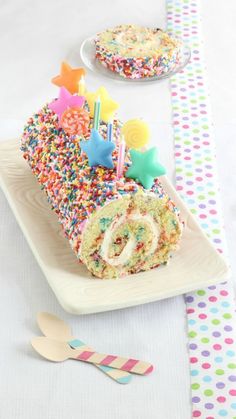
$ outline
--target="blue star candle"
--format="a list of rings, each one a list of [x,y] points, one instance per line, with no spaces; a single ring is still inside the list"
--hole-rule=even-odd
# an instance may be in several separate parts
[[[83,152],[87,155],[89,166],[102,166],[107,168],[111,170],[114,166],[112,158],[112,153],[115,148],[115,143],[107,141],[101,136],[97,130],[93,128],[91,134],[90,139],[86,141],[81,141],[80,145]]]

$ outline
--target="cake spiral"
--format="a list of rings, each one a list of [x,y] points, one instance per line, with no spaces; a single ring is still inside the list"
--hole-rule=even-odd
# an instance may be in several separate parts
[[[103,273],[113,277],[126,275],[128,273],[134,273],[152,268],[166,262],[169,257],[170,251],[175,249],[181,232],[181,228],[166,196],[159,200],[155,194],[146,194],[140,192],[131,196],[127,196],[117,202],[112,203],[106,206],[92,218],[92,222],[88,224],[81,251],[82,260],[88,265],[94,265],[94,269]]]

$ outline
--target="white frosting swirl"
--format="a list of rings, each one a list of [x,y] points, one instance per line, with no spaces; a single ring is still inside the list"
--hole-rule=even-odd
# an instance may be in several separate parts
[[[139,212],[138,212],[128,215],[121,216],[118,220],[114,220],[107,230],[106,230],[101,248],[101,255],[104,260],[109,264],[113,266],[121,266],[125,264],[131,257],[134,250],[136,246],[136,240],[134,235],[131,236],[127,242],[120,255],[113,257],[109,257],[109,249],[112,242],[112,237],[114,233],[126,220],[132,221],[141,221],[149,226],[153,236],[151,244],[146,254],[146,256],[153,254],[157,247],[160,234],[158,227],[156,223],[150,215],[143,215]]]

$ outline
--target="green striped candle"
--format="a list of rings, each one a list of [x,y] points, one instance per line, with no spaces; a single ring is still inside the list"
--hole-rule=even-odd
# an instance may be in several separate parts
[[[94,107],[94,115],[93,128],[97,130],[99,129],[100,116],[101,108],[101,103],[100,98],[99,96],[95,102]]]

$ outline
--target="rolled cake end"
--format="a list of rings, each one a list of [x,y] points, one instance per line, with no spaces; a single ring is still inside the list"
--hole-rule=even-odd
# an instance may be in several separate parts
[[[119,277],[148,270],[167,262],[172,251],[176,249],[180,238],[182,229],[176,209],[167,196],[160,198],[151,193],[139,192],[133,195],[127,195],[108,204],[96,211],[90,218],[84,230],[82,240],[80,251],[80,258],[94,276],[101,278],[109,279]]]
[[[180,41],[169,36],[168,33],[156,28],[151,28],[130,24],[124,24],[106,30],[97,34],[95,39],[96,51],[96,58],[100,63],[111,71],[117,73],[124,78],[137,79],[158,76],[173,70],[180,60],[182,45]]]

